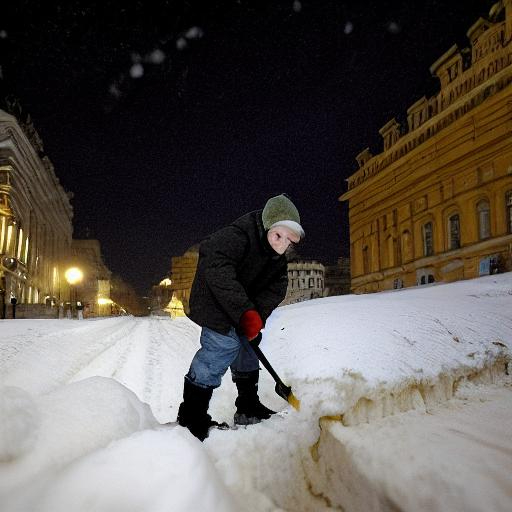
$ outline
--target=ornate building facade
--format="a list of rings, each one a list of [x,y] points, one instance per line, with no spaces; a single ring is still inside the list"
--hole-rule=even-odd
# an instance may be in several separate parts
[[[68,293],[68,286],[64,278],[64,271],[69,261],[72,235],[72,209],[69,196],[61,186],[50,161],[44,153],[41,141],[28,116],[25,123],[19,123],[16,118],[0,110],[0,318],[6,318],[12,308],[11,302],[17,302],[18,316],[57,316],[58,305]]]
[[[288,263],[288,286],[286,296],[281,305],[285,305],[323,297],[324,293],[325,275],[325,268],[323,264],[315,261],[302,261],[292,261]]]
[[[360,169],[348,179],[348,191],[339,198],[349,202],[352,291],[362,293],[440,281],[446,282],[474,277],[496,271],[512,270],[512,0],[504,0],[494,5],[487,19],[479,18],[467,32],[470,48],[459,50],[455,45],[432,65],[431,72],[440,79],[440,92],[432,98],[423,97],[407,110],[407,127],[403,129],[394,118],[381,128],[384,150],[374,157],[367,148],[356,157]]]
[[[183,306],[185,313],[189,314],[189,304],[190,294],[198,263],[199,255],[199,246],[195,245],[188,249],[182,256],[172,257],[171,264],[171,280],[172,296],[174,296],[176,300],[180,301]]]

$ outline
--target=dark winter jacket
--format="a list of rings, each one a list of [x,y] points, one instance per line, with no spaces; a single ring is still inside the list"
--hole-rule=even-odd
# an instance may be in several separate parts
[[[224,334],[232,327],[237,328],[242,314],[249,309],[257,309],[264,322],[285,296],[288,282],[287,273],[287,260],[285,255],[278,255],[269,245],[266,232],[262,223],[261,210],[249,213],[236,220],[230,225],[214,233],[200,244],[197,270],[191,291],[189,316],[195,323]]]

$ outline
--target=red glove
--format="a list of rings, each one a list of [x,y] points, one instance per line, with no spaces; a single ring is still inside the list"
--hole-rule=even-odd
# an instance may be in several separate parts
[[[240,319],[240,327],[243,333],[247,338],[250,341],[256,338],[263,327],[263,322],[258,312],[254,309],[250,309],[243,313]]]

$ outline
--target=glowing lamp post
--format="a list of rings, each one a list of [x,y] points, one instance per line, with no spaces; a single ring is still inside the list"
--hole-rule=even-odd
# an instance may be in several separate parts
[[[64,275],[66,280],[70,286],[70,305],[72,316],[74,311],[73,302],[74,301],[76,307],[76,285],[82,281],[83,277],[83,272],[79,268],[75,267],[71,267],[66,270]]]

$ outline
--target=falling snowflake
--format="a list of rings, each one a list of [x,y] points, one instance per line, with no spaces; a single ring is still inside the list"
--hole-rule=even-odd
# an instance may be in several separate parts
[[[188,44],[185,38],[181,37],[176,41],[176,46],[178,50],[182,50],[186,48],[188,45]]]
[[[299,0],[295,0],[293,3],[293,8],[294,12],[301,12],[302,8],[302,4]]]
[[[116,97],[120,97],[121,96],[121,92],[117,85],[115,84],[111,84],[109,88],[109,92],[112,96]]]
[[[135,63],[130,69],[130,76],[133,78],[138,78],[142,77],[144,73],[144,69],[142,65],[139,63]]]
[[[186,32],[185,37],[188,39],[198,39],[202,37],[203,33],[202,29],[196,26],[192,27]]]
[[[398,34],[401,30],[401,29],[400,25],[396,22],[394,21],[390,21],[387,25],[387,29],[390,33],[394,34]]]
[[[6,39],[8,36],[7,31],[3,30],[0,30],[0,39]]]
[[[343,31],[347,35],[353,32],[354,27],[352,22],[348,21],[345,24]]]
[[[154,64],[161,64],[165,60],[166,56],[164,52],[163,51],[159,49],[155,49],[146,57],[146,61],[151,63]]]

